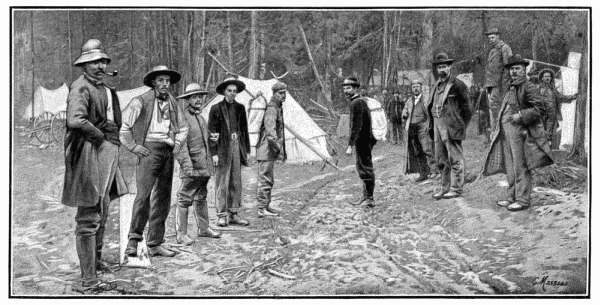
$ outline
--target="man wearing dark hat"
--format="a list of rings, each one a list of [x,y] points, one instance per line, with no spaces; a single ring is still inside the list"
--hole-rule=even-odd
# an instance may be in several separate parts
[[[568,96],[564,96],[556,89],[555,80],[555,74],[553,70],[549,69],[543,69],[538,75],[540,92],[546,106],[546,114],[543,118],[543,120],[547,136],[547,140],[551,143],[551,149],[558,149],[560,140],[560,134],[556,134],[556,130],[558,126],[557,122],[562,121],[561,104],[577,98],[577,94]]]
[[[101,260],[105,227],[109,206],[111,200],[128,192],[127,188],[119,167],[118,150],[120,144],[119,137],[119,130],[121,123],[121,109],[115,89],[102,81],[107,67],[111,60],[102,48],[101,42],[96,39],[90,39],[83,45],[80,57],[72,65],[82,67],[83,74],[71,84],[67,101],[67,126],[64,144],[65,152],[65,174],[62,198],[62,203],[68,206],[77,207],[75,218],[76,247],[80,265],[83,286],[88,287],[101,283],[97,276],[97,271],[109,272],[110,268]]]
[[[272,88],[273,95],[266,109],[259,135],[259,140],[257,146],[256,158],[258,162],[259,170],[257,188],[257,199],[258,217],[275,216],[280,216],[269,205],[271,201],[271,191],[274,184],[274,177],[273,172],[275,160],[285,162],[287,157],[285,147],[285,130],[282,104],[286,97],[287,84],[278,81]]]
[[[465,171],[465,165],[463,153],[462,142],[466,137],[466,130],[471,118],[472,113],[470,103],[469,90],[467,86],[455,76],[451,74],[451,65],[454,60],[448,58],[447,53],[438,53],[433,64],[439,75],[439,79],[432,89],[428,109],[430,115],[433,119],[434,145],[436,162],[441,175],[442,190],[433,195],[435,200],[453,198],[461,196],[463,191]]]
[[[427,97],[423,96],[422,89],[422,80],[415,79],[411,83],[411,89],[412,95],[407,101],[402,113],[402,118],[406,121],[407,141],[404,147],[405,155],[405,174],[418,173],[420,174],[415,182],[419,182],[437,176],[437,172],[435,157],[433,151],[433,143],[430,132],[430,124],[431,118],[429,117],[428,108],[430,101]]]
[[[508,69],[504,68],[504,65],[508,62],[508,58],[513,55],[510,47],[500,39],[500,32],[497,28],[493,28],[485,33],[491,45],[491,49],[488,55],[488,62],[486,68],[484,80],[484,88],[486,88],[491,113],[490,116],[492,129],[496,124],[497,119],[498,121],[499,110],[502,100],[503,95],[508,88],[510,79]]]
[[[136,171],[136,181],[137,191],[133,206],[131,223],[128,236],[129,240],[125,253],[129,256],[137,256],[137,246],[148,221],[147,245],[151,256],[162,256],[173,257],[175,253],[163,247],[165,228],[165,224],[170,208],[172,180],[173,176],[174,156],[179,152],[181,145],[187,138],[188,128],[184,114],[173,95],[168,90],[171,84],[177,83],[181,77],[179,73],[164,66],[156,66],[143,77],[143,84],[154,89],[132,99],[123,112],[123,123],[120,133],[121,142],[128,150],[137,155],[139,159]]]
[[[241,165],[248,166],[247,156],[250,152],[250,146],[247,120],[245,107],[234,100],[237,93],[245,90],[245,84],[233,77],[229,77],[216,87],[217,93],[226,96],[222,101],[212,106],[209,113],[208,127],[210,136],[209,147],[213,161],[213,165],[217,167],[216,174],[216,193],[218,226],[224,227],[230,224],[235,225],[248,226],[249,222],[238,215],[241,208],[242,188]]]
[[[206,97],[209,92],[204,90],[199,84],[191,83],[186,88],[184,93],[176,98],[186,100],[183,112],[188,125],[188,133],[187,138],[176,157],[180,165],[181,187],[177,195],[178,200],[176,214],[176,240],[179,244],[190,245],[195,241],[187,235],[188,217],[189,206],[193,206],[199,237],[220,238],[221,233],[214,231],[209,225],[207,198],[207,185],[214,172],[212,161],[209,150],[209,140],[207,123],[201,114],[202,109],[206,104]]]
[[[394,93],[392,97],[387,97],[387,91],[385,88],[382,93],[384,97],[384,105],[386,105],[386,110],[388,118],[390,122],[391,129],[392,139],[393,144],[403,143],[402,118],[402,111],[404,107],[405,102],[400,98],[398,90],[394,88]]]
[[[358,93],[358,89],[360,85],[356,77],[346,77],[342,85],[345,96],[351,101],[350,110],[350,135],[346,154],[351,155],[354,149],[356,153],[356,168],[360,177],[363,182],[363,194],[360,200],[351,204],[356,205],[365,204],[370,207],[375,206],[374,198],[373,198],[375,183],[375,177],[372,159],[372,148],[377,142],[372,133],[370,110],[366,102]]]
[[[496,202],[499,206],[505,207],[510,211],[517,211],[527,209],[530,205],[530,196],[532,189],[532,179],[531,170],[553,164],[549,145],[545,135],[542,119],[545,113],[544,102],[537,87],[526,79],[526,66],[530,63],[517,54],[510,58],[505,67],[510,70],[511,82],[508,92],[504,96],[500,111],[501,116],[493,135],[493,140],[484,165],[483,174],[487,176],[499,173],[506,173],[508,182],[507,199]]]

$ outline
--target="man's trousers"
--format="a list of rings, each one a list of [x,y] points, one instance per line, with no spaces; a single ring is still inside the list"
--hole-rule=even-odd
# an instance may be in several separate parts
[[[258,161],[258,170],[257,193],[257,207],[259,210],[268,208],[271,201],[271,193],[274,183],[274,165],[275,161],[272,160],[268,161]]]
[[[231,139],[229,144],[230,150],[228,159],[223,161],[223,165],[217,167],[216,172],[216,178],[217,216],[220,218],[226,217],[230,214],[235,214],[239,212],[241,208],[242,190],[241,163],[241,153],[238,139]]]
[[[415,150],[407,153],[413,154],[418,161],[421,175],[427,175],[432,172],[437,173],[435,156],[433,152],[433,142],[429,135],[428,123],[426,122],[415,124],[410,124],[408,132],[408,145],[409,149],[413,148]]]
[[[449,133],[448,126],[440,119],[434,118],[435,155],[436,160],[441,176],[441,180],[443,191],[454,191],[458,193],[462,193],[464,184],[465,168],[464,156],[463,155],[462,141],[458,140],[454,140],[449,137]]]
[[[209,221],[207,201],[207,185],[211,177],[183,177],[181,183],[181,187],[177,195],[178,199],[177,203],[178,207],[187,209],[193,205],[194,210],[194,214],[196,218],[198,228],[203,230],[209,227]]]
[[[355,145],[356,157],[356,168],[358,172],[360,178],[363,182],[363,196],[366,198],[373,198],[375,182],[375,177],[373,164],[372,159],[372,146],[367,144],[359,144]]]
[[[130,230],[128,235],[129,239],[141,241],[143,232],[148,221],[148,227],[147,246],[152,247],[160,245],[164,242],[165,224],[170,208],[171,193],[174,161],[173,151],[173,147],[165,143],[155,142],[147,142],[143,145],[151,152],[148,156],[140,157],[136,172],[137,195],[134,201],[132,215]]]
[[[527,130],[523,126],[519,124],[514,125],[509,122],[502,122],[503,150],[508,184],[508,188],[507,192],[508,200],[516,202],[524,206],[530,206],[530,197],[532,189],[532,175],[527,167],[525,155],[525,143],[527,134]]]

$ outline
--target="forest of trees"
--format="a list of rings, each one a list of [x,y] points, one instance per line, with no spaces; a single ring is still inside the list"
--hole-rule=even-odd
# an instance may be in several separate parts
[[[188,82],[207,84],[212,89],[226,74],[211,58],[211,53],[233,73],[258,79],[269,79],[287,73],[283,80],[290,85],[292,93],[304,106],[310,107],[309,98],[342,113],[346,106],[339,84],[346,75],[354,75],[373,89],[398,86],[398,71],[430,68],[434,53],[444,51],[455,59],[455,70],[460,73],[474,72],[474,82],[481,82],[490,45],[483,34],[488,28],[497,27],[503,32],[501,39],[525,57],[557,65],[564,65],[569,51],[583,53],[580,93],[587,90],[588,60],[588,10],[390,10],[195,10],[187,9],[151,10],[20,10],[13,10],[12,36],[14,112],[19,118],[32,99],[34,89],[38,86],[54,89],[64,83],[70,84],[82,72],[71,64],[79,56],[82,43],[91,38],[100,39],[112,60],[109,69],[119,70],[119,76],[108,80],[120,90],[141,87],[143,75],[155,65],[163,64],[182,72],[182,81],[173,88],[173,93],[180,93]],[[374,73],[379,74],[378,83],[373,82]],[[579,109],[585,114],[585,104]]]

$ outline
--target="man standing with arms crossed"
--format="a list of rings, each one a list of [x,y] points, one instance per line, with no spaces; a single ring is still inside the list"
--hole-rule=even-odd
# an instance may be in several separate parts
[[[351,103],[350,108],[350,134],[348,146],[346,152],[347,155],[351,155],[354,149],[356,156],[356,168],[360,177],[363,182],[363,195],[361,199],[351,204],[355,205],[360,205],[364,203],[370,207],[375,206],[373,195],[375,186],[375,177],[372,159],[372,148],[377,142],[372,133],[370,111],[366,102],[358,93],[358,88],[361,86],[356,77],[346,77],[342,83],[343,89],[345,95]]]
[[[107,66],[111,60],[104,51],[99,40],[91,38],[83,45],[81,55],[72,65],[82,67],[83,74],[71,84],[67,101],[67,128],[64,145],[65,151],[65,176],[62,203],[68,206],[77,207],[75,218],[76,247],[79,260],[83,287],[90,287],[101,283],[97,276],[97,271],[110,272],[110,268],[101,260],[104,233],[110,201],[116,197],[126,194],[128,190],[118,165],[119,131],[121,123],[121,109],[115,89],[102,82]]]
[[[269,216],[280,216],[269,205],[271,201],[271,192],[274,182],[273,170],[275,161],[280,161],[285,162],[287,157],[285,147],[285,130],[282,105],[286,98],[287,85],[281,81],[272,86],[273,96],[266,108],[257,146],[256,158],[258,162],[259,169],[257,190],[258,212],[258,218]]]
[[[169,91],[170,85],[178,82],[181,78],[179,73],[164,66],[156,66],[143,77],[143,84],[154,89],[132,99],[124,110],[120,138],[124,146],[130,151],[138,156],[139,160],[136,170],[136,180],[137,192],[133,206],[131,223],[128,237],[129,239],[125,254],[133,257],[137,256],[138,242],[143,239],[142,235],[147,222],[148,226],[147,244],[150,255],[172,257],[176,253],[163,247],[166,220],[170,211],[171,193],[175,155],[179,152],[181,145],[186,139],[188,132],[187,122],[176,100]]]

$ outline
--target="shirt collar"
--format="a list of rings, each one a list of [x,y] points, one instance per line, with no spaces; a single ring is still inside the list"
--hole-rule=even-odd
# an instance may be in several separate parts
[[[84,72],[83,74],[86,79],[93,84],[97,86],[102,86],[103,84],[103,82],[102,81],[95,78],[88,74],[89,73]]]

